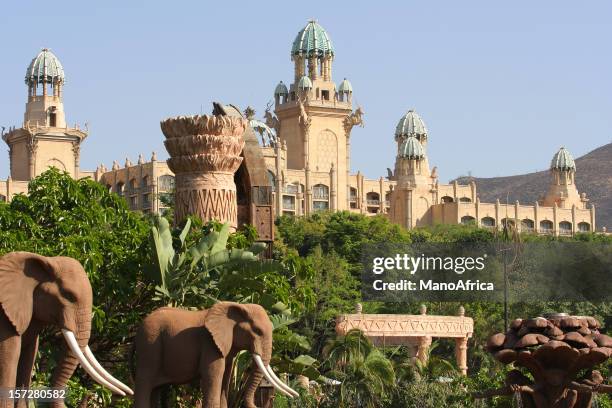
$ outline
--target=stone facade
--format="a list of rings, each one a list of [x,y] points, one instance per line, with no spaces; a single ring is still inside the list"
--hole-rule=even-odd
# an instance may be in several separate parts
[[[80,145],[88,134],[77,126],[67,127],[62,99],[64,79],[62,66],[51,52],[43,49],[32,62],[26,75],[28,98],[23,126],[3,131],[2,137],[9,146],[11,177],[6,181],[0,181],[0,200],[10,200],[14,194],[27,191],[27,181],[54,165],[76,177],[91,177],[126,198],[131,209],[147,212],[163,212],[165,208],[163,197],[175,191],[174,169],[187,189],[177,188],[177,214],[180,219],[188,212],[197,211],[206,219],[218,217],[235,225],[252,222],[268,240],[272,240],[271,220],[277,215],[307,215],[320,210],[347,211],[369,215],[384,214],[394,222],[409,228],[440,224],[475,224],[484,228],[501,229],[508,223],[523,231],[545,234],[565,235],[596,230],[595,210],[585,195],[579,193],[574,182],[576,169],[568,152],[561,148],[553,160],[559,165],[551,165],[551,185],[538,203],[484,203],[479,200],[476,184],[440,183],[436,167],[431,168],[427,154],[429,138],[425,123],[412,109],[402,117],[396,128],[397,153],[394,170],[387,169],[387,176],[371,179],[359,172],[351,173],[351,134],[356,126],[364,127],[364,110],[353,106],[353,87],[346,78],[337,86],[333,79],[333,65],[336,55],[328,35],[316,22],[310,21],[295,39],[290,53],[294,66],[292,82],[287,86],[281,81],[274,90],[274,104],[268,106],[261,121],[254,118],[254,110],[242,111],[228,104],[226,114],[245,124],[246,154],[231,156],[232,167],[239,166],[232,177],[221,162],[200,163],[206,175],[194,179],[188,166],[197,166],[198,156],[215,155],[213,151],[222,147],[204,141],[197,152],[183,143],[170,147],[170,165],[153,157],[148,163],[140,156],[137,165],[126,159],[124,167],[115,162],[110,170],[103,165],[90,172],[82,171],[79,166]]]

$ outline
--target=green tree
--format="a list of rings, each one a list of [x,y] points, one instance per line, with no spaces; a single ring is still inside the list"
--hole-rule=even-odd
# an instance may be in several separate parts
[[[395,373],[391,361],[367,339],[360,330],[352,330],[345,336],[341,336],[329,341],[324,350],[326,361],[330,368],[330,375],[342,382],[333,392],[340,406],[347,407],[366,407],[370,408],[379,407],[388,402],[395,385]]]
[[[145,258],[148,227],[148,221],[139,214],[129,210],[123,199],[109,192],[101,184],[89,179],[74,180],[66,173],[51,169],[30,181],[28,195],[16,195],[10,203],[0,203],[0,255],[12,251],[27,251],[49,256],[69,256],[81,261],[88,275],[94,292],[94,316],[90,345],[95,354],[113,374],[127,383],[128,378],[125,351],[134,327],[152,306],[150,299],[151,289],[142,283],[142,265]],[[40,349],[35,382],[41,384],[48,384],[50,372],[55,363],[56,353],[64,347],[63,342],[51,331],[45,331],[40,338]],[[92,400],[99,401],[99,406],[110,406],[111,397],[109,392],[96,385],[78,370],[70,384],[69,404],[75,405],[89,390],[93,390]],[[120,402],[114,401],[111,405],[120,406]]]

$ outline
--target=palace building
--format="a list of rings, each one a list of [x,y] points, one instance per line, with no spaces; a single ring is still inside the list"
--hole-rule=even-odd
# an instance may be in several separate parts
[[[579,193],[575,184],[576,166],[571,154],[563,147],[554,154],[550,167],[550,187],[536,203],[480,203],[476,184],[440,184],[436,169],[430,167],[427,151],[429,134],[425,123],[415,110],[410,110],[400,117],[393,136],[397,144],[395,164],[385,177],[369,179],[359,172],[351,173],[351,131],[356,126],[364,126],[364,110],[353,104],[353,87],[348,79],[335,80],[333,69],[336,51],[327,32],[315,21],[310,21],[297,34],[289,51],[294,68],[289,82],[280,81],[273,90],[274,105],[266,108],[264,118],[258,120],[251,108],[242,110],[232,105],[219,105],[224,114],[243,117],[250,124],[244,137],[249,147],[248,154],[259,171],[265,172],[271,193],[270,203],[274,215],[307,215],[320,210],[347,211],[369,215],[383,214],[396,223],[408,228],[440,224],[469,224],[498,229],[511,224],[522,230],[544,234],[571,235],[577,232],[595,231],[595,210],[584,194]],[[110,190],[124,197],[132,210],[159,213],[165,210],[163,196],[174,192],[174,175],[165,161],[158,161],[154,152],[149,161],[141,155],[135,164],[127,158],[122,166],[115,160],[110,169],[101,164],[95,171],[81,171],[79,164],[80,145],[87,138],[87,129],[67,125],[62,98],[65,79],[63,68],[56,55],[44,48],[28,66],[25,79],[28,94],[23,124],[20,128],[3,129],[2,137],[9,147],[10,178],[0,182],[0,200],[9,200],[16,194],[27,192],[27,182],[52,166],[67,172],[76,178],[89,177],[105,185]],[[237,181],[238,208],[242,197],[249,195]],[[256,184],[262,188],[261,176]]]

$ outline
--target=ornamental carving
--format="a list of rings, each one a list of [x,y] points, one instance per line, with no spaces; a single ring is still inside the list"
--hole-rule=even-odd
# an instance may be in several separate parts
[[[204,221],[216,220],[222,222],[228,222],[232,228],[237,228],[237,210],[236,187],[234,180],[234,175],[243,160],[240,156],[244,145],[243,135],[248,124],[243,118],[223,115],[197,115],[193,116],[181,116],[161,121],[161,128],[166,138],[164,144],[171,157],[167,161],[169,168],[176,174],[175,201],[175,219],[178,224],[189,215],[196,215]]]
[[[473,321],[470,317],[457,316],[405,315],[370,315],[356,314],[354,315],[343,315],[338,318],[336,328],[336,332],[343,335],[354,329],[358,329],[362,331],[369,337],[383,336],[387,337],[402,336],[400,337],[417,336],[446,337],[455,337],[460,338],[471,337],[473,330]]]
[[[360,106],[355,111],[345,117],[343,123],[347,138],[349,137],[353,127],[356,126],[364,127],[364,122],[363,118],[364,112]]]

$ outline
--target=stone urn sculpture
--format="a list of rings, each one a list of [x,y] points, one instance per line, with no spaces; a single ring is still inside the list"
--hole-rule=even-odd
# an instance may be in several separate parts
[[[603,384],[602,375],[593,368],[606,361],[612,354],[612,338],[599,332],[600,324],[596,319],[589,317],[569,316],[565,314],[556,314],[545,317],[539,317],[525,320],[519,319],[514,320],[508,332],[495,334],[487,341],[487,350],[493,354],[496,359],[504,364],[513,364],[518,369],[510,371],[506,379],[506,386],[497,390],[490,390],[476,395],[477,399],[497,395],[519,395],[524,407],[549,408],[565,407],[572,408],[590,408],[596,393],[610,393],[612,386]],[[522,370],[529,372],[534,380],[526,376]]]
[[[242,161],[241,153],[244,146],[243,135],[248,124],[243,118],[223,115],[196,115],[192,116],[181,116],[167,119],[161,122],[161,129],[166,138],[164,144],[171,157],[167,161],[169,167],[175,174],[175,223],[180,223],[189,215],[195,215],[205,222],[212,220],[229,223],[234,230],[237,226],[237,201],[234,174],[238,169]]]

